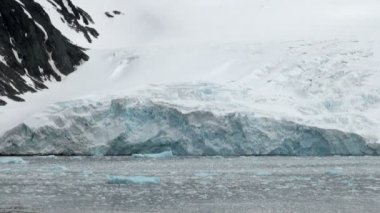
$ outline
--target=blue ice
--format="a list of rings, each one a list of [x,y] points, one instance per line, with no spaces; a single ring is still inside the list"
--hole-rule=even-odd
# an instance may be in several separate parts
[[[339,176],[344,174],[343,168],[339,167],[334,167],[336,168],[333,168],[325,172],[325,174],[336,176]]]
[[[61,175],[65,173],[68,169],[68,168],[62,165],[60,165],[54,164],[47,168],[47,171],[50,173],[58,174]]]
[[[260,171],[256,171],[255,174],[257,176],[269,176],[273,175],[273,173],[269,171],[266,171],[262,170]]]
[[[107,183],[110,184],[160,184],[160,178],[158,177],[139,176],[120,176],[110,175],[108,176],[107,177]]]
[[[27,162],[22,159],[23,158],[17,157],[0,157],[0,164],[24,164]]]
[[[165,151],[160,153],[144,154],[133,154],[132,156],[136,158],[147,158],[156,159],[165,158],[169,158],[173,157],[173,154],[171,150],[169,151]]]

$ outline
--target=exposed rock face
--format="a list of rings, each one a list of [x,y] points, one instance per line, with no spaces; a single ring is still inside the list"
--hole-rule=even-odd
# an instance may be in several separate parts
[[[91,44],[92,40],[91,36],[95,38],[99,37],[99,33],[95,29],[88,26],[90,23],[94,23],[94,22],[90,15],[85,11],[81,8],[75,6],[71,1],[71,0],[48,0],[56,9],[62,16],[62,21],[78,32],[79,32],[83,33],[86,39],[87,39]],[[66,6],[64,2],[64,1],[68,4]]]
[[[302,125],[286,121],[280,121],[269,118],[260,118],[250,114],[233,113],[233,114],[218,115],[205,111],[197,111],[184,113],[174,107],[148,101],[129,99],[115,99],[110,102],[83,102],[79,101],[60,103],[49,109],[49,113],[35,119],[35,123],[22,124],[7,132],[0,139],[0,155],[47,155],[51,154],[72,155],[128,155],[144,153],[159,153],[165,151],[172,151],[174,155],[187,156],[207,156],[218,155],[227,156],[260,155],[309,156],[350,155],[380,155],[380,145],[368,144],[364,138],[356,134]]]
[[[53,80],[60,81],[63,74],[67,75],[74,71],[76,66],[90,58],[84,53],[84,49],[73,44],[56,29],[51,22],[49,16],[40,5],[32,0],[8,0],[0,2],[0,105],[4,105],[5,101],[1,99],[1,95],[17,101],[24,101],[18,95],[28,92],[35,92],[41,89],[47,88],[44,82],[48,80]],[[85,21],[92,21],[90,16],[81,9],[73,6],[76,16],[72,18],[62,6],[61,11],[65,19],[69,20],[74,29],[87,33],[96,34],[94,29],[88,29],[76,23],[79,18]],[[64,4],[59,0],[53,0],[57,3]],[[71,6],[71,1],[68,1]]]
[[[111,12],[106,11],[105,14],[108,18],[114,18],[114,17],[119,15],[123,15],[123,13],[121,11],[115,10]]]

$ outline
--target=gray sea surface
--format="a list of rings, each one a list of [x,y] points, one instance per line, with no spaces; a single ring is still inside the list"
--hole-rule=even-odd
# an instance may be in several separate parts
[[[49,157],[23,157],[24,162],[19,158],[8,158],[0,157],[0,212],[235,212],[380,212],[380,157],[233,157],[229,158],[219,157],[201,157],[158,159],[138,159],[131,157]],[[133,178],[132,182],[127,178]]]

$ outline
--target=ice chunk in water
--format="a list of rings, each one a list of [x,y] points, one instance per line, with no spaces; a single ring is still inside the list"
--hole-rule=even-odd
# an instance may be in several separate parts
[[[52,165],[46,168],[48,173],[52,173],[54,174],[61,175],[65,174],[65,173],[68,169],[68,168],[62,165],[61,165],[56,164]]]
[[[93,175],[93,171],[88,170],[84,170],[80,173],[85,177],[88,177],[92,175]]]
[[[107,176],[107,183],[110,184],[160,184],[160,178],[158,177],[137,176],[126,176],[128,177],[122,176],[118,176],[111,175]]]
[[[212,178],[215,174],[214,173],[206,172],[197,172],[199,173],[194,173],[194,176],[204,178]]]
[[[27,162],[22,159],[23,158],[17,157],[0,157],[0,164],[24,164]]]
[[[325,172],[325,174],[336,176],[339,176],[344,174],[343,168],[339,167],[334,167],[336,168],[333,168]]]
[[[273,173],[269,171],[261,170],[260,171],[256,171],[254,174],[257,176],[269,176],[273,175]]]
[[[169,151],[165,151],[160,153],[144,154],[133,154],[132,156],[136,158],[149,158],[156,159],[165,158],[169,158],[173,157],[173,154],[171,150]]]

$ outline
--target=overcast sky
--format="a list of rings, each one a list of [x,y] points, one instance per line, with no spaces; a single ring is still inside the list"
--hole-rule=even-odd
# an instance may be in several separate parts
[[[74,0],[80,5],[89,10],[94,16],[103,33],[103,37],[98,45],[109,43],[110,39],[125,42],[120,46],[129,46],[133,44],[175,42],[190,42],[205,41],[218,42],[241,41],[286,40],[313,39],[367,39],[371,40],[380,38],[380,0],[374,0],[106,0]],[[118,9],[125,12],[125,16],[110,20],[104,18],[104,10]]]

